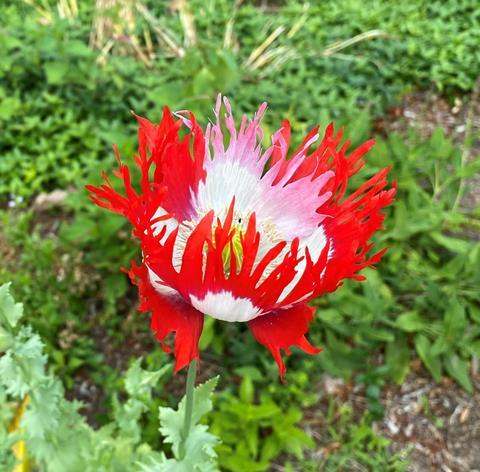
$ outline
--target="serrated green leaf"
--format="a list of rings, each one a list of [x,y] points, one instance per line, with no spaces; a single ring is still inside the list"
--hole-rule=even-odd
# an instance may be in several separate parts
[[[11,347],[13,343],[13,339],[12,335],[1,326],[0,327],[0,353],[5,351],[10,347]]]
[[[15,470],[14,468],[16,461],[14,454],[12,454],[11,449],[16,442],[20,439],[17,433],[9,434],[6,429],[0,427],[0,470],[11,471]]]
[[[115,422],[121,432],[121,434],[128,438],[131,438],[132,443],[136,444],[140,441],[141,435],[141,430],[139,422],[141,416],[148,408],[144,403],[138,400],[131,398],[122,404],[118,403],[118,398],[114,397],[113,404]]]
[[[177,411],[171,408],[159,407],[160,431],[165,437],[165,442],[172,444],[172,449],[176,459],[170,459],[165,462],[164,467],[172,467],[175,462],[178,466],[180,470],[186,470],[204,472],[208,472],[216,470],[215,460],[216,454],[214,448],[219,442],[217,437],[208,432],[207,427],[198,423],[202,416],[209,412],[212,408],[211,395],[218,381],[218,376],[195,388],[192,415],[192,425],[187,439],[185,443],[185,458],[179,458],[179,447],[182,436],[186,403],[186,396],[181,400]],[[161,469],[162,470],[175,470],[169,468]]]
[[[9,326],[13,328],[17,325],[17,323],[23,315],[23,305],[20,303],[16,303],[10,293],[10,283],[7,283],[0,286],[0,325]]]
[[[154,454],[149,454],[144,460],[137,462],[136,466],[138,467],[139,472],[157,472],[161,471],[167,461],[167,459],[164,453],[162,453],[155,456]]]
[[[63,390],[59,382],[50,379],[35,388],[31,393],[31,401],[22,419],[21,424],[27,433],[29,438],[36,438],[45,439],[46,433],[56,432],[59,422],[59,418],[60,412],[58,408],[58,404],[63,397]]]
[[[41,382],[45,377],[44,369],[46,358],[43,352],[43,346],[38,335],[32,333],[31,328],[21,328],[12,346],[0,359],[0,381],[4,386],[7,392],[16,398],[21,399],[29,392],[33,385]]]
[[[167,364],[157,371],[149,371],[141,368],[142,358],[135,359],[127,371],[124,381],[125,388],[130,397],[140,397],[145,396],[150,397],[152,388],[156,386],[161,377],[162,377],[171,369],[171,365]]]

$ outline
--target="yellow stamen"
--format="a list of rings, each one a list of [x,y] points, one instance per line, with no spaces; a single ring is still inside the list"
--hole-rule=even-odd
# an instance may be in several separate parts
[[[235,231],[230,244],[226,245],[222,252],[222,257],[224,269],[225,273],[228,274],[230,270],[231,256],[232,251],[236,259],[237,267],[240,267],[243,259],[243,248],[242,244],[241,239],[243,233],[240,225],[235,225],[234,227]]]

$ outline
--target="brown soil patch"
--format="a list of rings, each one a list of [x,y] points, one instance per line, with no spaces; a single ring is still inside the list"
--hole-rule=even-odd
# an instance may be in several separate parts
[[[473,395],[469,395],[449,379],[445,379],[440,385],[435,384],[424,371],[410,375],[402,386],[388,388],[384,393],[385,418],[379,426],[382,433],[393,440],[393,450],[397,452],[407,447],[411,449],[410,454],[410,471],[415,472],[444,471],[465,472],[480,471],[480,398],[480,376],[473,377],[476,388]]]

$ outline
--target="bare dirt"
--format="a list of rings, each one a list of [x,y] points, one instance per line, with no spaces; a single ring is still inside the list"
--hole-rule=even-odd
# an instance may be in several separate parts
[[[397,453],[408,464],[408,472],[480,472],[480,377],[478,373],[472,376],[475,389],[474,395],[470,395],[446,377],[437,385],[417,361],[412,361],[412,372],[401,386],[390,385],[384,389],[381,400],[385,413],[383,419],[374,423],[372,427],[374,431],[391,440],[391,453]],[[338,418],[340,407],[347,405],[352,408],[354,419],[360,419],[367,406],[364,387],[341,379],[324,376],[320,387],[320,401],[311,411],[311,417],[306,413],[306,428],[316,440],[319,447],[311,456],[321,463],[327,457],[342,446],[339,442],[333,441],[328,429],[330,420],[338,432]],[[368,471],[365,467],[351,459],[347,467],[340,470]],[[332,401],[336,406],[333,418],[327,419]]]
[[[448,472],[471,472],[480,471],[480,376],[474,376],[475,391],[473,395],[469,395],[449,379],[444,379],[438,386],[423,370],[409,376],[402,386],[388,388],[384,393],[385,418],[378,426],[381,433],[392,439],[392,448],[396,453],[406,448],[410,449],[409,457],[410,465],[409,470],[413,472],[441,471]]]

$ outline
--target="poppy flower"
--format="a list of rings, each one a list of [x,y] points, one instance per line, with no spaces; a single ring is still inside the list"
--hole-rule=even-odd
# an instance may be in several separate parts
[[[374,145],[371,139],[346,156],[349,142],[341,145],[342,131],[335,133],[332,125],[328,126],[321,141],[318,126],[311,131],[298,149],[289,156],[290,124],[286,120],[271,138],[271,144],[266,150],[262,148],[263,135],[260,123],[267,106],[264,102],[251,120],[243,117],[238,128],[235,124],[229,101],[219,96],[215,108],[215,122],[208,124],[204,133],[191,112],[182,111],[172,114],[167,107],[158,126],[138,115],[138,154],[133,158],[140,171],[139,185],[134,189],[130,168],[123,163],[115,146],[119,169],[113,173],[123,182],[124,191],[118,192],[103,172],[104,183],[98,187],[87,185],[92,201],[129,219],[140,242],[143,258],[141,265],[133,263],[128,273],[140,291],[140,311],[150,311],[152,329],[166,350],[165,339],[170,333],[175,332],[176,371],[199,359],[198,344],[205,315],[227,322],[247,322],[256,340],[270,350],[278,365],[282,378],[285,372],[281,349],[288,355],[291,347],[297,346],[311,355],[321,351],[308,342],[305,336],[315,311],[307,305],[309,300],[335,290],[345,278],[363,279],[359,271],[380,261],[384,250],[371,254],[370,238],[381,226],[384,216],[381,210],[393,201],[395,188],[387,189],[388,168],[381,170],[350,195],[345,197],[349,178],[364,165],[363,155]],[[222,101],[227,113],[221,119]]]

